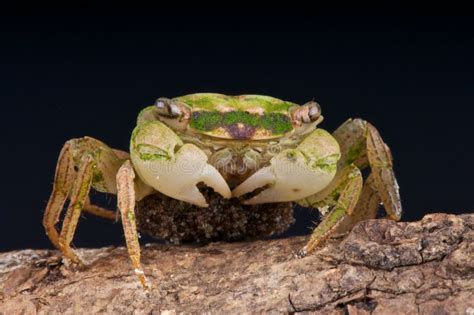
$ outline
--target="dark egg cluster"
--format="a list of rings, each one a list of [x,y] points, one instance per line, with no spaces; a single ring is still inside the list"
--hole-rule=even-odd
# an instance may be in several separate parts
[[[294,223],[292,203],[278,203],[254,205],[243,205],[238,198],[225,199],[209,188],[204,188],[200,190],[208,201],[210,207],[204,208],[199,207],[166,196],[160,193],[149,196],[138,203],[136,216],[138,229],[142,232],[155,238],[177,244],[188,241],[208,242],[213,241],[233,241],[254,238],[266,237],[284,232]]]

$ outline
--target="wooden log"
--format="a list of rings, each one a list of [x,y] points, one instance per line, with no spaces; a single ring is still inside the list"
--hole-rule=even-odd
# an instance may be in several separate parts
[[[241,314],[266,313],[345,314],[461,314],[474,315],[474,215],[429,214],[417,222],[395,222],[387,220],[371,220],[359,223],[344,240],[331,240],[313,254],[299,259],[294,255],[305,243],[307,237],[300,237],[232,243],[218,242],[204,246],[148,244],[142,247],[142,258],[145,271],[154,288],[148,293],[142,290],[131,267],[125,248],[80,249],[79,254],[90,263],[85,269],[80,270],[68,265],[55,250],[22,250],[0,254],[0,314],[69,314],[92,313],[122,314],[237,313]]]

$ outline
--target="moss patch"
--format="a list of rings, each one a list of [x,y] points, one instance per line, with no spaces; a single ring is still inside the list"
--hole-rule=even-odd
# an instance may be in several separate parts
[[[281,134],[290,131],[293,127],[290,120],[288,116],[276,113],[269,113],[271,114],[266,114],[262,117],[261,122],[262,127],[266,129],[271,131],[276,134]]]
[[[243,111],[253,108],[252,109],[260,108],[267,112],[287,112],[290,107],[297,105],[297,104],[268,96],[260,95],[250,95],[230,96],[214,93],[196,93],[175,98],[175,100],[183,102],[189,106],[198,110],[206,110],[211,111],[217,108],[226,108],[230,110]]]
[[[223,125],[228,126],[233,125],[239,123],[241,123],[247,126],[257,127],[259,125],[260,121],[259,117],[243,111],[230,111],[232,112],[227,112],[223,115],[223,119],[222,121]]]
[[[239,124],[256,129],[260,128],[268,130],[275,134],[282,134],[291,130],[293,127],[289,118],[287,115],[279,113],[271,113],[263,115],[252,114],[245,111],[232,111],[223,113],[216,111],[197,111],[193,113],[192,119],[190,124],[191,128],[202,131],[211,131],[220,127],[228,128]]]
[[[222,121],[222,116],[219,112],[215,111],[199,111],[193,113],[192,119],[190,125],[193,129],[204,131],[209,131],[217,128],[221,125]]]
[[[347,153],[346,164],[349,165],[356,161],[357,160],[364,154],[364,150],[366,146],[366,145],[365,141],[360,141],[350,147]]]
[[[104,181],[104,178],[102,172],[98,170],[96,170],[93,172],[93,176],[92,181],[94,183],[100,183]]]
[[[334,155],[330,155],[318,160],[312,165],[313,169],[319,169],[324,172],[331,173],[335,173],[337,170],[337,161],[339,160],[340,156],[339,154],[332,154]]]
[[[145,144],[140,144],[136,146],[136,150],[139,154],[140,159],[145,161],[154,160],[169,160],[170,158],[169,154],[165,151],[157,147],[151,145]]]

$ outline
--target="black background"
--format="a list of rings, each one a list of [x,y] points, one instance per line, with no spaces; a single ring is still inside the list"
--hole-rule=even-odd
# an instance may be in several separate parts
[[[377,12],[300,11],[230,10],[225,14],[211,10],[161,10],[155,7],[149,11],[86,7],[2,12],[0,52],[0,89],[2,149],[1,159],[0,250],[50,247],[41,224],[42,214],[51,190],[56,159],[61,146],[67,139],[87,135],[99,138],[111,146],[126,150],[138,111],[160,96],[170,97],[196,92],[218,92],[228,94],[264,94],[301,103],[315,98],[322,106],[325,119],[322,128],[332,131],[349,117],[363,117],[375,125],[392,149],[403,200],[404,220],[415,220],[430,212],[464,213],[472,210],[474,151],[472,141],[474,89],[473,70],[474,40],[472,18],[465,16],[433,16],[393,15],[388,9]],[[94,246],[124,243],[121,225],[85,215],[80,221],[75,246]],[[308,234],[312,219],[308,213],[298,212],[298,222],[288,234]]]

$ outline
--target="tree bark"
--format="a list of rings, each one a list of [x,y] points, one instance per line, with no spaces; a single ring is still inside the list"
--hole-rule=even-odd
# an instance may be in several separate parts
[[[22,250],[0,254],[0,314],[35,314],[118,313],[122,314],[241,313],[372,314],[474,314],[474,214],[463,215],[431,214],[416,222],[395,222],[387,220],[371,220],[359,223],[344,240],[329,240],[323,247],[307,257],[297,259],[295,254],[305,243],[307,237],[301,237],[234,243],[212,243],[205,246],[148,244],[142,247],[142,259],[145,271],[153,286],[149,293],[141,289],[133,271],[125,248],[80,249],[79,254],[91,264],[81,270],[67,265],[55,250]]]

